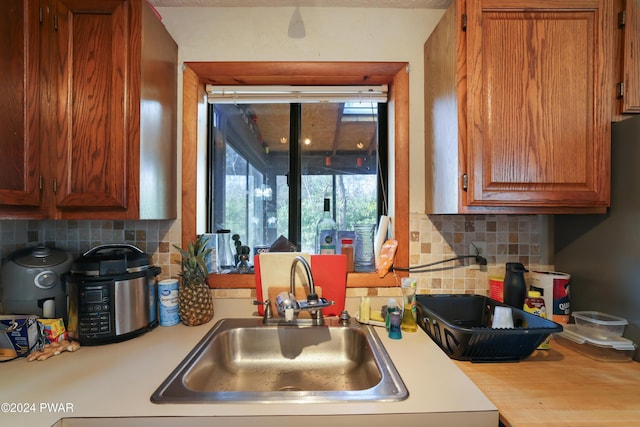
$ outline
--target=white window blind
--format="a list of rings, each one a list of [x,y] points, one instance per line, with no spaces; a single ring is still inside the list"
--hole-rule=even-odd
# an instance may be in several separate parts
[[[388,85],[358,86],[229,86],[207,85],[208,103],[245,104],[268,103],[308,103],[331,102],[343,102],[360,100],[370,102],[387,102]]]

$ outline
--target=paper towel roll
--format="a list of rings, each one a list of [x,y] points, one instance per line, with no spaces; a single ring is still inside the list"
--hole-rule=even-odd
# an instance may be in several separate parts
[[[374,245],[374,255],[375,265],[378,266],[378,260],[381,249],[384,243],[387,239],[388,230],[389,222],[389,216],[381,215],[379,225],[375,236]]]
[[[56,317],[55,308],[55,300],[53,299],[49,299],[43,302],[43,318],[47,318],[51,319]]]

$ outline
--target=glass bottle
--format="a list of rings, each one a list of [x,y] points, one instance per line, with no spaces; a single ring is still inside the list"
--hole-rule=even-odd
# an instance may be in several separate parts
[[[316,228],[316,254],[336,254],[337,234],[337,225],[330,212],[330,198],[324,198],[324,209],[322,218],[318,222]]]

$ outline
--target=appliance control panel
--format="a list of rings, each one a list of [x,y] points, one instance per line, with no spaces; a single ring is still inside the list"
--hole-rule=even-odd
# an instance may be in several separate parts
[[[79,297],[79,330],[82,336],[89,338],[94,338],[108,336],[112,336],[112,298],[110,286],[106,285],[99,285],[97,286],[86,286],[81,291]]]

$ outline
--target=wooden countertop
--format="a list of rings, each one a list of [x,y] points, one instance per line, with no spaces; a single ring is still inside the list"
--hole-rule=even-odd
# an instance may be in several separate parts
[[[501,422],[508,427],[547,426],[607,426],[640,426],[640,362],[604,362],[594,360],[552,339],[551,350],[538,350],[525,360],[514,363],[474,363],[456,360],[456,365],[478,386],[499,410]]]

